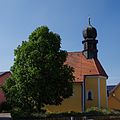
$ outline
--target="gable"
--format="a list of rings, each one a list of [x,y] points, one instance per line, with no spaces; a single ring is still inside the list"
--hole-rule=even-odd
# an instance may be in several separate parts
[[[120,91],[120,82],[119,84],[114,87],[114,88],[109,91],[109,94],[112,95],[115,93],[119,93]]]
[[[120,83],[117,85],[109,92],[108,103],[109,108],[116,109],[120,109]]]

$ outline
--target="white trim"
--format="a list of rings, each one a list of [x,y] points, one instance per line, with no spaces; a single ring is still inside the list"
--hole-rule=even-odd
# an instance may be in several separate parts
[[[100,104],[100,78],[98,78],[98,108],[99,110],[101,105]]]
[[[100,78],[107,79],[107,77],[101,76],[94,76],[86,75],[86,79],[87,77],[90,78]]]
[[[106,109],[108,109],[108,101],[107,90],[107,85],[106,87]]]

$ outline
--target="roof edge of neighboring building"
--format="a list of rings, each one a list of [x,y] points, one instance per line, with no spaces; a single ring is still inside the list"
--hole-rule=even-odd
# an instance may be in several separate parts
[[[4,75],[4,74],[8,73],[12,74],[11,73],[10,71],[2,71],[4,72],[0,72],[0,76]]]
[[[109,93],[111,95],[120,85],[120,81]]]

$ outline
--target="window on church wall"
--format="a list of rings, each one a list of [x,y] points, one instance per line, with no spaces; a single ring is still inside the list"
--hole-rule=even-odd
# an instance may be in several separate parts
[[[93,100],[93,96],[92,91],[88,91],[87,96],[87,100]]]

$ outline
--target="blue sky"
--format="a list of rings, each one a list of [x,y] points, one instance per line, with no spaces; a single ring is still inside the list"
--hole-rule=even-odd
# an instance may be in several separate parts
[[[82,39],[83,41],[82,33],[83,29],[88,25],[88,17],[91,16],[91,23],[97,30],[98,34],[97,38],[99,42],[98,43],[98,51],[99,49],[98,55],[101,62],[109,77],[107,84],[115,84],[119,83],[120,79],[120,9],[119,4],[120,6],[120,0],[113,1],[115,0],[0,0],[0,44],[0,71],[10,70],[10,68],[13,64],[14,56],[14,50],[22,41],[27,40],[31,32],[39,26],[43,25],[47,25],[51,31],[58,33],[62,39],[62,49],[69,51],[79,51],[83,50]]]

